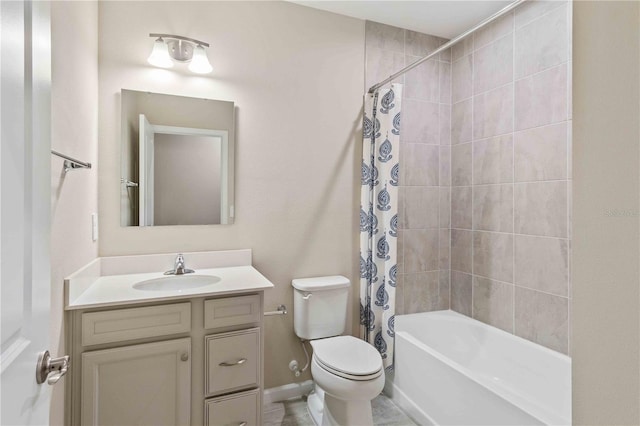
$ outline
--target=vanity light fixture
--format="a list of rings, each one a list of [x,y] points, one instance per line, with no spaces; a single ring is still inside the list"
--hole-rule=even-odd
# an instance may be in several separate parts
[[[202,41],[178,35],[151,33],[150,37],[156,38],[151,55],[149,56],[148,61],[151,65],[163,68],[170,68],[174,65],[174,60],[183,63],[189,63],[189,70],[195,73],[202,74],[209,74],[213,69],[208,59],[205,49],[209,44]]]

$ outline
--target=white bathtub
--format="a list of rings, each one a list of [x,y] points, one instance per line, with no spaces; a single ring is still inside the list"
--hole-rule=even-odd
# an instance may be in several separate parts
[[[435,312],[396,316],[395,372],[390,375],[387,389],[393,400],[420,424],[447,425],[528,425],[532,424],[567,425],[571,424],[571,361],[569,357],[452,311]]]

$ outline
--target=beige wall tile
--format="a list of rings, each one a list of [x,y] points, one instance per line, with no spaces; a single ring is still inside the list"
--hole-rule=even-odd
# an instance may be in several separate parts
[[[451,188],[451,227],[459,229],[472,229],[472,220],[473,216],[471,211],[473,188],[469,186],[455,186]]]
[[[405,44],[406,54],[409,55],[423,57],[437,49],[441,44],[441,39],[438,37],[409,30],[406,30],[406,40]]]
[[[458,144],[468,142],[472,140],[472,99],[468,99],[452,105],[451,116],[451,144]]]
[[[545,180],[560,180],[567,179],[567,157],[568,153],[567,134],[567,122],[536,128],[514,133],[515,178],[516,182],[540,181]]]
[[[451,309],[464,315],[471,317],[472,315],[472,275],[452,270],[450,273],[451,287]]]
[[[403,235],[404,241],[404,270],[407,274],[416,272],[435,271],[439,270],[439,229],[416,230],[405,230]]]
[[[515,26],[518,28],[531,22],[531,21],[540,17],[554,9],[560,7],[567,7],[568,3],[566,0],[534,0],[525,2],[524,4],[515,9]]]
[[[402,138],[403,142],[410,143],[439,144],[439,133],[440,129],[439,122],[439,104],[411,99],[404,99],[402,107],[403,118],[402,125]]]
[[[447,62],[439,62],[439,96],[440,94],[439,102],[442,104],[451,104],[451,64]]]
[[[501,184],[499,185],[480,185],[474,187],[473,198],[473,222],[475,230],[479,230],[505,232],[513,232],[513,184]]]
[[[403,229],[416,229],[439,228],[439,205],[440,187],[404,187],[404,214]]]
[[[365,45],[367,52],[372,49],[380,49],[393,51],[404,54],[404,29],[371,21],[365,21]]]
[[[515,34],[515,78],[521,78],[560,64],[567,62],[569,46],[569,30],[567,26],[567,7],[560,7],[518,29]]]
[[[367,50],[365,63],[366,69],[366,78],[365,84],[367,88],[385,79],[400,69],[404,67],[404,53],[372,48]],[[405,80],[401,77],[399,77],[393,82],[402,82]]]
[[[513,84],[508,84],[499,88],[474,96],[473,101],[473,131],[474,139],[480,139],[508,133],[513,131]]]
[[[569,327],[568,308],[569,304],[567,298],[547,294],[532,290],[516,287],[515,292],[515,334],[519,336],[562,353],[568,353],[568,339]]]
[[[514,285],[475,276],[473,278],[472,305],[473,318],[511,333],[513,333],[514,304],[513,299]]]
[[[515,84],[515,131],[564,121],[568,118],[567,111],[567,65],[563,64],[519,80]]]
[[[397,268],[399,273],[404,273],[404,231],[401,229],[398,230],[397,245]]]
[[[458,102],[472,96],[472,55],[467,55],[453,62],[452,67],[452,102]]]
[[[509,183],[513,182],[513,138],[511,134],[487,139],[477,140],[473,142],[473,183],[478,184]]]
[[[405,74],[405,84],[403,94],[403,98],[408,99],[417,99],[432,102],[440,102],[440,97],[439,88],[440,84],[439,71],[439,62],[434,59],[425,62]],[[405,65],[408,65],[420,59],[420,57],[412,56],[405,56]]]
[[[464,144],[452,145],[451,150],[451,182],[453,186],[460,186],[471,185],[472,181],[472,143],[466,143]]]
[[[448,288],[445,301],[440,301],[440,290],[439,271],[413,273],[405,274],[404,279],[404,309],[406,314],[425,312],[443,309],[439,307],[446,301],[448,306]]]
[[[404,274],[397,274],[396,289],[395,303],[396,315],[402,315],[405,313],[404,308]]]
[[[475,231],[473,237],[473,271],[474,275],[478,275],[500,281],[513,283],[513,235],[509,234]]]
[[[515,284],[521,286],[566,297],[568,296],[569,264],[568,241],[564,239],[516,235],[515,240]]]
[[[472,229],[472,186],[465,186],[463,187],[451,187],[451,224],[452,228],[463,229]]]
[[[514,55],[513,46],[513,33],[509,34],[475,51],[473,55],[473,93],[478,94],[496,88],[513,81],[513,59]]]
[[[450,251],[451,235],[450,229],[440,229],[439,244],[439,268],[441,271],[450,269]]]
[[[465,230],[451,229],[451,269],[462,272],[471,273],[472,271],[472,253],[473,235],[472,231]]]
[[[439,221],[441,228],[450,228],[451,204],[451,187],[439,186],[440,194],[439,206],[440,210]]]
[[[546,236],[567,238],[567,183],[562,181],[516,184],[514,193],[515,217],[515,232],[521,234]]]
[[[400,168],[404,171],[404,184],[411,186],[419,185],[426,186],[437,186],[439,183],[439,146],[435,145],[416,144],[408,143],[403,146],[403,152],[402,157],[404,161],[404,167]]]
[[[451,186],[451,146],[440,146],[439,172],[439,181],[441,186]]]
[[[475,32],[474,35],[474,49],[478,50],[482,47],[508,34],[513,32],[514,18],[514,13],[512,12],[494,21],[482,29]]]
[[[473,36],[469,36],[451,47],[451,60],[455,61],[466,55],[472,54],[474,43]]]
[[[451,145],[451,105],[441,104],[440,107],[440,145]]]
[[[439,286],[438,303],[437,310],[445,310],[450,309],[450,271],[447,269],[439,271]]]

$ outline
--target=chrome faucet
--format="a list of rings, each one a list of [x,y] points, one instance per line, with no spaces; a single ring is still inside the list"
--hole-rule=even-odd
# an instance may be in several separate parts
[[[185,263],[183,254],[178,254],[175,260],[174,269],[165,272],[164,275],[181,275],[190,273],[194,273],[196,271],[189,269],[185,268]]]

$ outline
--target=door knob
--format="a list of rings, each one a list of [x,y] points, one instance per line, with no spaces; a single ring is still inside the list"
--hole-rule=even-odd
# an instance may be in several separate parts
[[[52,358],[48,350],[40,353],[38,358],[36,370],[36,380],[38,384],[42,384],[46,380],[49,385],[53,385],[59,381],[61,377],[66,374],[70,365],[70,359],[69,355],[57,358]]]

